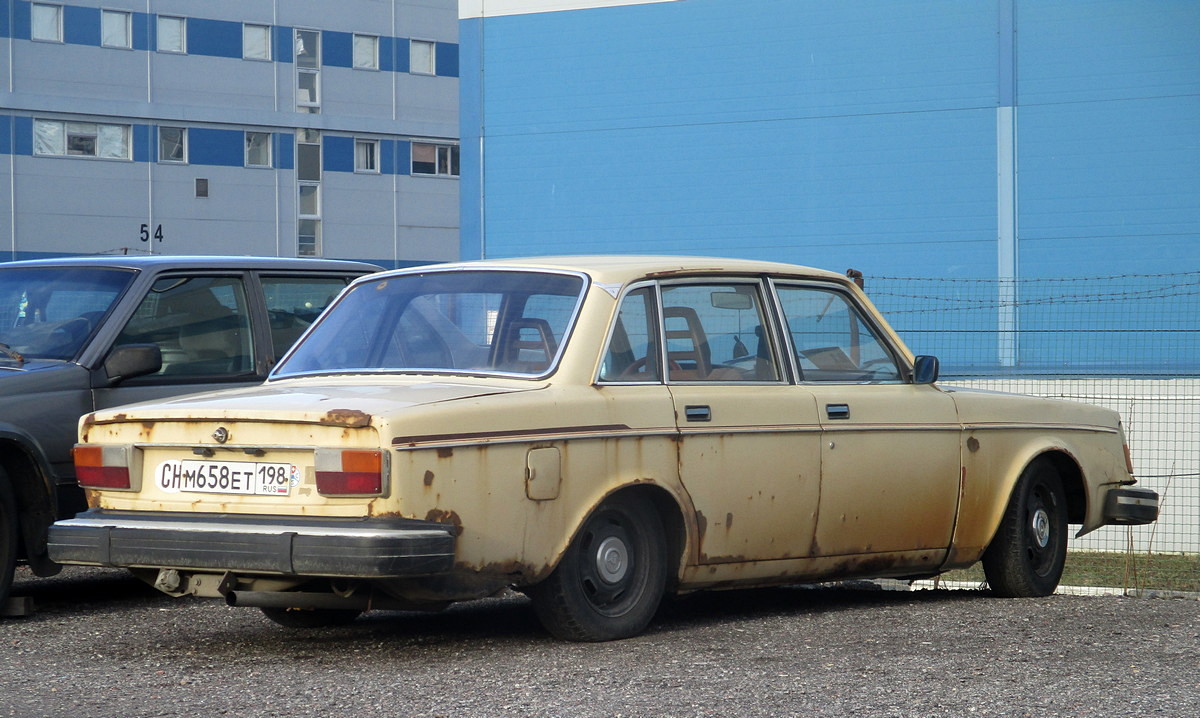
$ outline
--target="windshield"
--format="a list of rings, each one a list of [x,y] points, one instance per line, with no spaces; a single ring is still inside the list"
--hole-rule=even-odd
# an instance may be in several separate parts
[[[392,372],[496,374],[538,376],[552,370],[580,303],[585,280],[579,275],[505,270],[455,270],[393,276],[358,284],[344,295],[275,371],[274,376],[320,373]]]
[[[103,317],[134,278],[135,273],[127,270],[82,267],[0,268],[0,343],[8,350],[0,353],[0,361],[14,358],[13,353],[25,359],[31,358],[69,360],[77,356]]]

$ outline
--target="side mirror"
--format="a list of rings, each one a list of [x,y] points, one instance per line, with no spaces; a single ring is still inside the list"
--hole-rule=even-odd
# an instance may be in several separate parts
[[[160,347],[155,344],[132,344],[115,347],[109,354],[104,363],[104,369],[107,375],[110,385],[115,385],[127,379],[150,374],[157,372],[162,368],[162,357]]]
[[[913,373],[913,383],[918,385],[923,384],[931,384],[937,381],[939,374],[939,361],[936,356],[922,355],[915,358]]]

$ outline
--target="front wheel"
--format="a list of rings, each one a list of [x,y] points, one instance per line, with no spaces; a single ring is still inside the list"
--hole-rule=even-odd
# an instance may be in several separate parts
[[[16,568],[18,535],[16,502],[6,472],[0,467],[0,614],[7,604]]]
[[[651,621],[663,597],[667,580],[667,554],[664,528],[658,514],[649,503],[619,496],[606,501],[587,519],[555,570],[547,579],[530,590],[535,611],[545,628],[558,638],[577,641],[604,641],[629,637],[640,633]]]
[[[1068,529],[1066,499],[1060,476],[1052,464],[1043,460],[1032,464],[1024,471],[1015,488],[996,535],[984,554],[982,561],[988,584],[997,595],[1008,597],[1034,597],[1050,595],[1056,589],[1065,565]]]

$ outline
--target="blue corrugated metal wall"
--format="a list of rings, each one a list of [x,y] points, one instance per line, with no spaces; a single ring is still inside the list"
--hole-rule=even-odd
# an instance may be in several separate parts
[[[1001,279],[1170,272],[1200,264],[1200,4],[1190,0],[1066,2],[1024,0],[830,3],[799,0],[691,0],[677,2],[463,20],[461,24],[464,142],[463,257],[605,252],[710,254],[781,260],[840,270],[851,266],[872,275]],[[973,317],[978,331],[996,332],[1002,316],[993,310]],[[1028,326],[1039,322],[1036,308],[1020,316]],[[1039,347],[1028,343],[1020,351],[1034,357]]]
[[[479,194],[466,195],[466,214],[486,210],[486,230],[464,237],[464,252],[492,256],[566,251],[673,251],[730,253],[902,274],[994,276],[996,213],[996,108],[1001,101],[1000,30],[1006,3],[818,3],[789,0],[691,0],[687,2],[465,20],[464,37],[485,48],[486,83],[472,69],[464,84],[464,115],[487,126],[485,172]],[[1200,4],[1181,2],[1015,3],[1021,275],[1158,270],[1197,259],[1195,245],[1200,221]]]

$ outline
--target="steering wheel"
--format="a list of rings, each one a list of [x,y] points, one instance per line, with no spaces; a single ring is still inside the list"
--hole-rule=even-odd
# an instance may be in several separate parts
[[[642,372],[648,364],[648,357],[637,358],[621,372],[619,378],[629,378]],[[668,362],[670,370],[680,371],[681,367],[676,361],[672,360]]]

